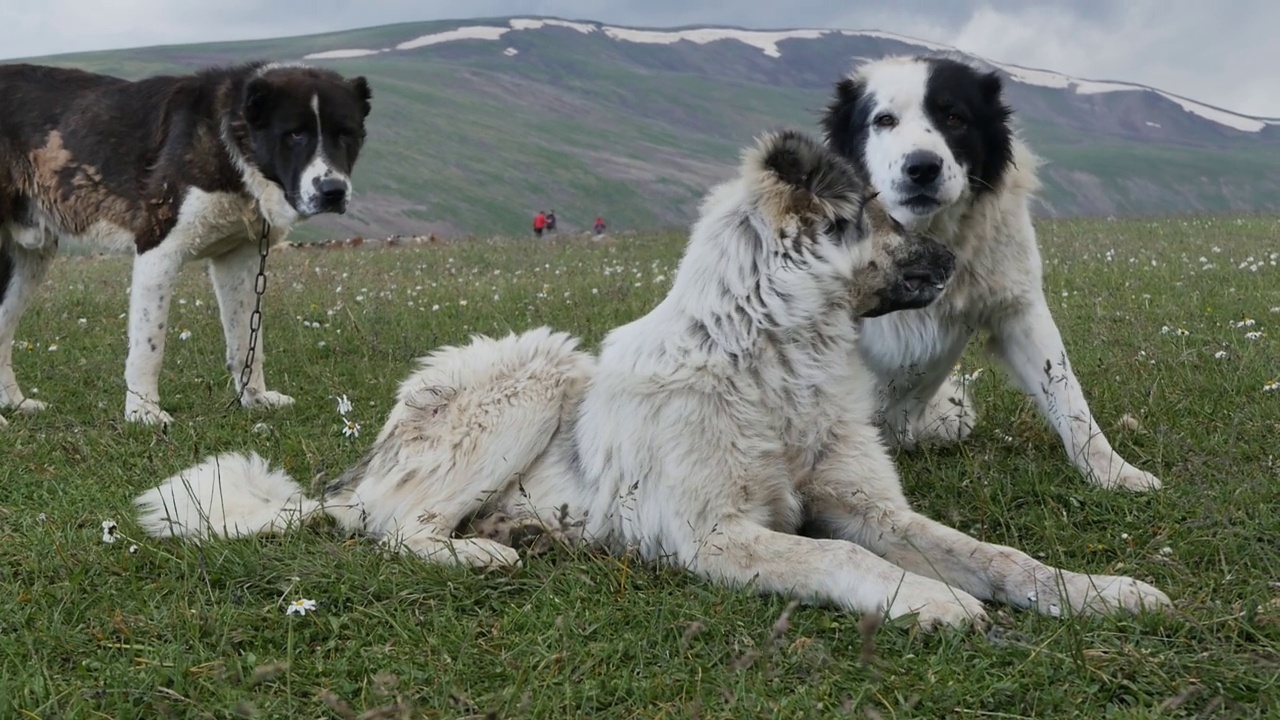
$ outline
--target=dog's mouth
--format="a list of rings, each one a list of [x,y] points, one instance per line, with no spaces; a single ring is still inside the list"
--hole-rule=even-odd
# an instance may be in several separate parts
[[[946,288],[946,276],[939,272],[928,270],[909,270],[904,273],[901,284],[901,290],[904,295],[925,297],[931,294],[935,297]]]
[[[903,201],[902,205],[906,208],[914,212],[921,213],[933,210],[941,206],[941,201],[937,198],[931,195],[920,193],[908,197]]]
[[[932,240],[926,240],[913,259],[900,268],[895,282],[886,288],[875,307],[862,317],[875,317],[897,311],[924,308],[936,301],[945,291],[955,271],[955,256],[951,251]]]

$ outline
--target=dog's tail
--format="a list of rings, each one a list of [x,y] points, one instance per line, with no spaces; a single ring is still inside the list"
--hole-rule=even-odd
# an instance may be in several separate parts
[[[151,537],[178,537],[197,541],[210,537],[234,538],[255,535],[278,534],[323,510],[322,503],[305,497],[300,486],[281,469],[272,469],[267,461],[256,454],[228,453],[212,457],[167,479],[138,497],[134,502],[139,509],[138,521],[142,529]]]

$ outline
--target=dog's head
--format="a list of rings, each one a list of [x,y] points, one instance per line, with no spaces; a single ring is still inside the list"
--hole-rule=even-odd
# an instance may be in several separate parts
[[[890,215],[876,193],[857,174],[849,163],[814,138],[793,131],[766,134],[746,158],[746,175],[755,197],[754,205],[778,245],[777,251],[786,266],[797,268],[808,277],[802,287],[828,288],[849,304],[855,317],[872,317],[895,311],[925,307],[940,295],[955,270],[955,254],[933,239],[910,231]]]
[[[1002,81],[997,73],[985,73],[956,60],[920,57],[895,57],[868,62],[839,82],[822,122],[829,145],[856,164],[868,181],[880,192],[890,214],[911,228],[924,227],[934,215],[960,201],[996,189],[1011,161],[1013,136],[1009,123],[1011,111],[1002,100]]]
[[[303,218],[322,213],[344,213],[352,191],[351,173],[365,138],[365,119],[371,110],[371,91],[364,76],[347,79],[330,70],[293,65],[264,65],[245,83],[239,106],[244,125],[245,160],[270,181],[280,186],[290,206]]]

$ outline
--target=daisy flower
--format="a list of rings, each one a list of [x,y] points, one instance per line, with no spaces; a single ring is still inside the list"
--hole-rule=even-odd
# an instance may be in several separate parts
[[[317,605],[316,601],[309,599],[299,599],[290,603],[285,610],[286,615],[291,615],[296,614],[305,616],[308,612],[313,612],[317,610]]]
[[[179,339],[183,341],[187,341],[191,338],[192,334],[189,330],[183,329],[179,335]]]
[[[1265,383],[1263,387],[1263,392],[1280,392],[1280,381],[1276,380],[1270,380]]]
[[[343,418],[345,424],[342,432],[345,437],[358,438],[361,426],[358,422],[354,422]]]
[[[351,412],[353,407],[347,395],[343,394],[337,398],[337,411],[344,417]]]
[[[1263,337],[1264,333],[1260,331],[1252,331],[1245,334],[1245,338],[1252,341],[1257,340]]]
[[[117,522],[110,520],[105,520],[101,523],[102,533],[102,542],[110,544],[116,541]]]

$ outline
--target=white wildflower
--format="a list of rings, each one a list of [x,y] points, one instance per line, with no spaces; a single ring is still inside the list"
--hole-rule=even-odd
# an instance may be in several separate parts
[[[317,610],[317,605],[316,601],[309,599],[298,599],[289,604],[285,611],[287,616],[296,614],[305,616],[309,612],[313,612]]]
[[[118,526],[116,522],[112,520],[105,520],[101,523],[102,533],[102,541],[109,544],[115,542],[117,538],[116,534]]]
[[[347,395],[343,394],[337,398],[337,410],[340,415],[345,416],[351,412],[353,407]]]
[[[343,418],[344,423],[344,427],[342,431],[344,436],[354,438],[358,438],[361,426],[358,422],[354,422]]]

